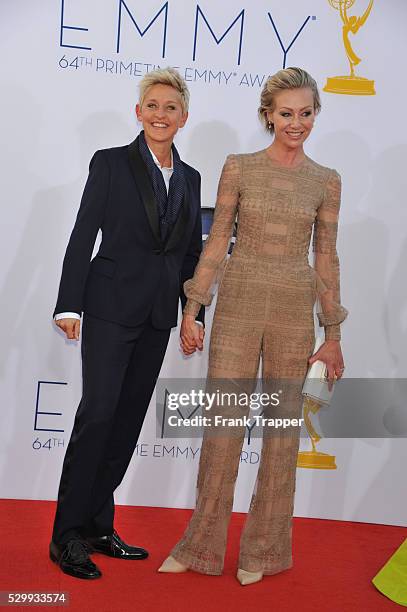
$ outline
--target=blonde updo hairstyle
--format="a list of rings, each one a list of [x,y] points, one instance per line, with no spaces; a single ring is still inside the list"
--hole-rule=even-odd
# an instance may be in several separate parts
[[[149,88],[155,85],[165,85],[170,86],[179,92],[181,99],[181,105],[184,114],[188,112],[190,95],[186,82],[177,70],[169,67],[163,69],[157,69],[146,74],[139,83],[139,103],[141,108],[143,105],[144,99]]]
[[[314,104],[314,111],[317,115],[321,109],[321,104],[320,97],[316,81],[303,69],[296,67],[288,67],[290,68],[280,70],[276,73],[268,78],[262,89],[258,111],[259,118],[266,130],[272,134],[274,133],[274,128],[273,124],[269,124],[267,117],[267,112],[272,112],[274,109],[274,102],[276,94],[283,90],[291,89],[310,88],[313,94]]]

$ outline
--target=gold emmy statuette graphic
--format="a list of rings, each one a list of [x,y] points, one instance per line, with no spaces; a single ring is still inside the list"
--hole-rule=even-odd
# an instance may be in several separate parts
[[[327,77],[327,82],[323,90],[331,93],[351,95],[375,95],[374,81],[355,75],[355,68],[362,60],[357,56],[352,47],[349,37],[351,33],[355,35],[364,24],[369,16],[373,5],[373,0],[369,0],[369,3],[361,18],[354,15],[350,16],[346,13],[353,5],[356,0],[328,0],[331,6],[335,9],[339,11],[343,24],[342,32],[343,38],[343,42],[350,67],[350,75],[346,76]]]
[[[307,431],[311,440],[312,447],[312,451],[300,451],[298,454],[297,467],[316,469],[336,469],[335,456],[320,452],[316,450],[316,445],[322,437],[315,431],[310,419],[310,413],[316,414],[321,406],[319,403],[308,397],[304,398],[304,419]]]

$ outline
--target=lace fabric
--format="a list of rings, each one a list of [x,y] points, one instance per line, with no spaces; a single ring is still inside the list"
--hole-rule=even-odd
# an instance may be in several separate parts
[[[214,218],[211,230],[193,278],[184,283],[185,294],[188,298],[184,312],[196,316],[201,305],[210,305],[217,285],[222,278],[226,265],[226,259],[236,217],[238,230],[234,253],[240,256],[255,257],[259,255],[259,242],[264,243],[260,259],[269,259],[274,256],[276,263],[280,263],[282,268],[290,263],[290,258],[308,254],[310,239],[313,227],[314,275],[315,289],[319,307],[317,314],[321,326],[325,327],[325,339],[340,339],[340,325],[347,316],[347,311],[340,303],[340,271],[336,245],[341,189],[341,180],[338,172],[323,167],[309,159],[297,169],[277,167],[265,164],[267,153],[263,151],[248,156],[238,155],[229,155],[224,165],[219,183]],[[253,206],[253,212],[245,211],[244,225],[239,219],[239,200],[241,193],[247,196],[248,189],[244,182],[242,165],[244,164],[246,173],[253,172],[253,165],[259,163],[255,178],[258,182],[258,194],[262,199],[261,189],[265,182],[269,184],[270,201],[269,214],[255,217],[257,206]],[[303,194],[303,202],[298,201],[298,210],[286,200],[293,194],[300,200]],[[258,227],[262,217],[265,222],[263,227]]]
[[[300,417],[302,405],[301,389],[315,340],[313,308],[318,300],[318,317],[328,339],[340,339],[340,324],[348,313],[340,303],[339,261],[336,249],[336,241],[340,200],[340,177],[335,171],[321,166],[308,158],[298,168],[286,168],[273,164],[265,150],[247,155],[229,155],[222,170],[212,228],[194,275],[184,286],[188,301],[184,311],[196,316],[200,306],[211,302],[216,284],[219,288],[210,341],[208,380],[238,380],[256,380],[261,356],[263,382],[289,380],[282,408],[288,417]],[[241,539],[239,566],[247,571],[274,574],[292,565],[291,530],[299,431],[288,435],[269,435],[264,431],[261,457],[255,488]],[[222,574],[227,535],[245,430],[241,428],[233,431],[233,435],[213,436],[206,429],[201,450],[196,509],[182,539],[176,545],[171,553],[176,560],[194,570],[209,574]],[[237,218],[237,236],[232,255],[226,263],[228,247]],[[313,235],[314,267],[309,266],[308,253]],[[216,405],[215,410],[222,413],[224,407]]]
[[[340,271],[339,260],[336,248],[336,244],[341,191],[341,180],[339,174],[334,170],[329,173],[322,202],[318,209],[314,227],[313,241],[314,261],[314,266],[316,277],[316,289],[319,300],[319,308],[317,314],[320,325],[325,327],[325,339],[340,339],[340,325],[349,313],[340,303]]]
[[[220,281],[226,264],[226,259],[236,217],[239,193],[240,173],[239,164],[237,156],[229,155],[223,168],[218,188],[217,199],[211,231],[206,241],[203,253],[195,270],[194,277],[184,282],[184,291],[188,299],[183,313],[196,315],[199,311],[201,305],[211,305],[214,293],[211,289]]]

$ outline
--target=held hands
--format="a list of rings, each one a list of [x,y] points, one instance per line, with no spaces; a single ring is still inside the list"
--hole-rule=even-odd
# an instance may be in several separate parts
[[[64,318],[55,321],[55,323],[66,335],[67,339],[72,340],[79,340],[80,330],[80,326],[81,322],[79,319],[71,318]]]
[[[181,323],[180,340],[181,349],[185,355],[192,355],[197,349],[202,351],[205,332],[204,327],[195,322],[195,317],[191,315],[185,314]]]
[[[326,364],[328,375],[328,383],[329,389],[331,391],[334,380],[342,377],[345,368],[340,343],[338,340],[326,340],[316,353],[309,358],[308,362],[310,366],[316,361],[320,360]]]

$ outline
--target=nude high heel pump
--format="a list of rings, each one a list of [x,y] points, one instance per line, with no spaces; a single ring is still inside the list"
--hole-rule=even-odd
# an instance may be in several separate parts
[[[171,556],[169,556],[165,560],[161,566],[158,570],[158,572],[163,573],[182,573],[188,571],[188,568],[177,561]]]
[[[243,586],[255,583],[261,581],[263,577],[263,572],[249,572],[239,568],[237,572],[237,579],[240,583]]]

